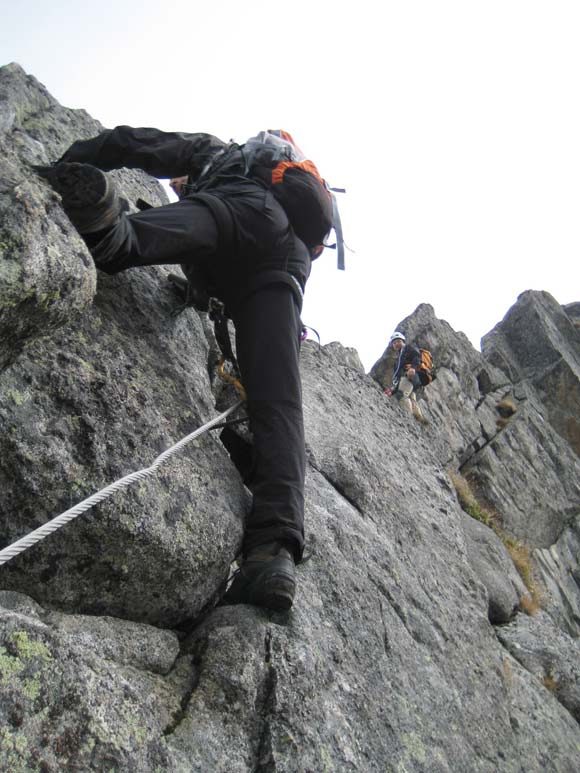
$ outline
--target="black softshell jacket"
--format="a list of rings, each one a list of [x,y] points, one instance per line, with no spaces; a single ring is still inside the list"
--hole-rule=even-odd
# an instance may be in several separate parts
[[[139,266],[181,264],[189,277],[204,274],[231,311],[236,330],[236,346],[254,441],[252,468],[246,481],[253,494],[253,504],[245,523],[244,553],[259,544],[275,540],[292,543],[296,560],[300,560],[304,544],[304,493],[305,453],[299,361],[302,293],[310,272],[311,254],[291,228],[287,215],[263,182],[246,178],[243,151],[209,134],[170,133],[155,129],[119,126],[94,138],[75,142],[60,160],[90,164],[106,171],[123,167],[138,168],[158,178],[189,176],[193,191],[178,202],[119,217],[111,227],[86,242],[99,269],[112,274]]]
[[[400,352],[398,361],[393,376],[393,387],[399,385],[400,379],[405,375],[408,365],[417,370],[421,363],[421,355],[418,349],[411,344],[406,344]]]
[[[303,291],[311,269],[311,253],[305,249],[288,249],[283,256],[273,251],[257,259],[256,239],[260,240],[253,221],[249,222],[243,204],[244,199],[266,189],[265,183],[245,176],[245,161],[242,150],[237,145],[225,143],[211,134],[195,133],[165,132],[154,128],[135,128],[128,126],[118,126],[91,139],[76,141],[62,157],[60,161],[86,163],[107,171],[123,167],[140,169],[157,178],[171,178],[188,175],[192,190],[184,199],[201,200],[212,211],[223,238],[226,234],[234,253],[240,245],[254,245],[252,256],[246,256],[246,265],[254,264],[254,270],[245,272],[246,276],[250,273],[263,275],[266,271],[283,271],[295,278]],[[261,277],[256,276],[248,284],[249,291]],[[234,284],[239,286],[241,279],[235,276]]]

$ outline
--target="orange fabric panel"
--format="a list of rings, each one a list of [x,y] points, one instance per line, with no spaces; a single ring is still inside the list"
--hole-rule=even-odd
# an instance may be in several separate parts
[[[314,163],[308,160],[300,162],[284,161],[277,164],[275,168],[272,171],[272,183],[282,183],[286,170],[289,168],[300,168],[312,174],[324,185],[324,181],[321,177]]]

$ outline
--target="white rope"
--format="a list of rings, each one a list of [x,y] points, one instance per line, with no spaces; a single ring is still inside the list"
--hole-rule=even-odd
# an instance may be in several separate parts
[[[244,402],[240,400],[235,404],[222,413],[182,439],[155,459],[150,467],[129,474],[106,487],[50,521],[16,542],[0,551],[0,566],[17,555],[49,535],[93,506],[102,502],[121,489],[153,475],[158,467],[187,444],[216,425],[237,409]]]

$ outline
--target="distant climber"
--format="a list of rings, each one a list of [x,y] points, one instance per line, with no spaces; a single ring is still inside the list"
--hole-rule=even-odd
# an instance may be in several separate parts
[[[417,420],[423,423],[426,421],[423,415],[416,396],[416,392],[423,385],[419,376],[419,369],[421,365],[421,352],[413,345],[406,342],[405,334],[396,330],[389,339],[389,346],[399,354],[394,368],[391,386],[385,389],[384,393],[390,396],[395,396],[406,410],[414,415]]]
[[[299,152],[286,132],[265,132],[257,136],[288,153],[277,181],[297,182],[281,205],[283,185],[273,193],[267,163],[251,165],[247,146],[225,143],[210,134],[169,133],[150,128],[116,127],[88,140],[75,142],[53,166],[35,168],[62,197],[63,207],[88,246],[98,268],[110,275],[137,266],[181,263],[189,279],[223,302],[236,328],[236,346],[254,441],[253,469],[247,482],[254,499],[246,521],[242,566],[223,600],[227,603],[248,603],[275,609],[289,609],[295,596],[295,564],[301,560],[304,544],[304,497],[305,453],[299,357],[303,292],[311,269],[311,260],[322,251],[322,243],[332,224],[332,199],[312,162],[294,162]],[[180,201],[131,214],[105,171],[123,167],[138,168],[158,178],[170,178]],[[252,159],[264,148],[258,139],[252,147]]]

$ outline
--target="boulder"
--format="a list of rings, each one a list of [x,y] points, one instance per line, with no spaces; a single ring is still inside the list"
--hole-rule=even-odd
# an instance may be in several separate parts
[[[487,590],[488,598],[488,614],[491,624],[499,624],[509,622],[518,610],[520,599],[529,593],[517,571],[507,549],[491,528],[464,513],[462,520],[471,567]]]
[[[92,623],[88,620],[53,618],[35,602],[19,594],[0,592],[0,716],[2,720],[2,742],[0,746],[0,767],[4,770],[56,770],[171,769],[172,759],[163,734],[180,712],[180,690],[159,673],[160,647],[167,648],[175,659],[176,649],[175,635],[146,626],[100,618]],[[187,692],[187,679],[184,675],[181,685],[182,692]],[[162,669],[167,669],[170,660],[165,656]]]

